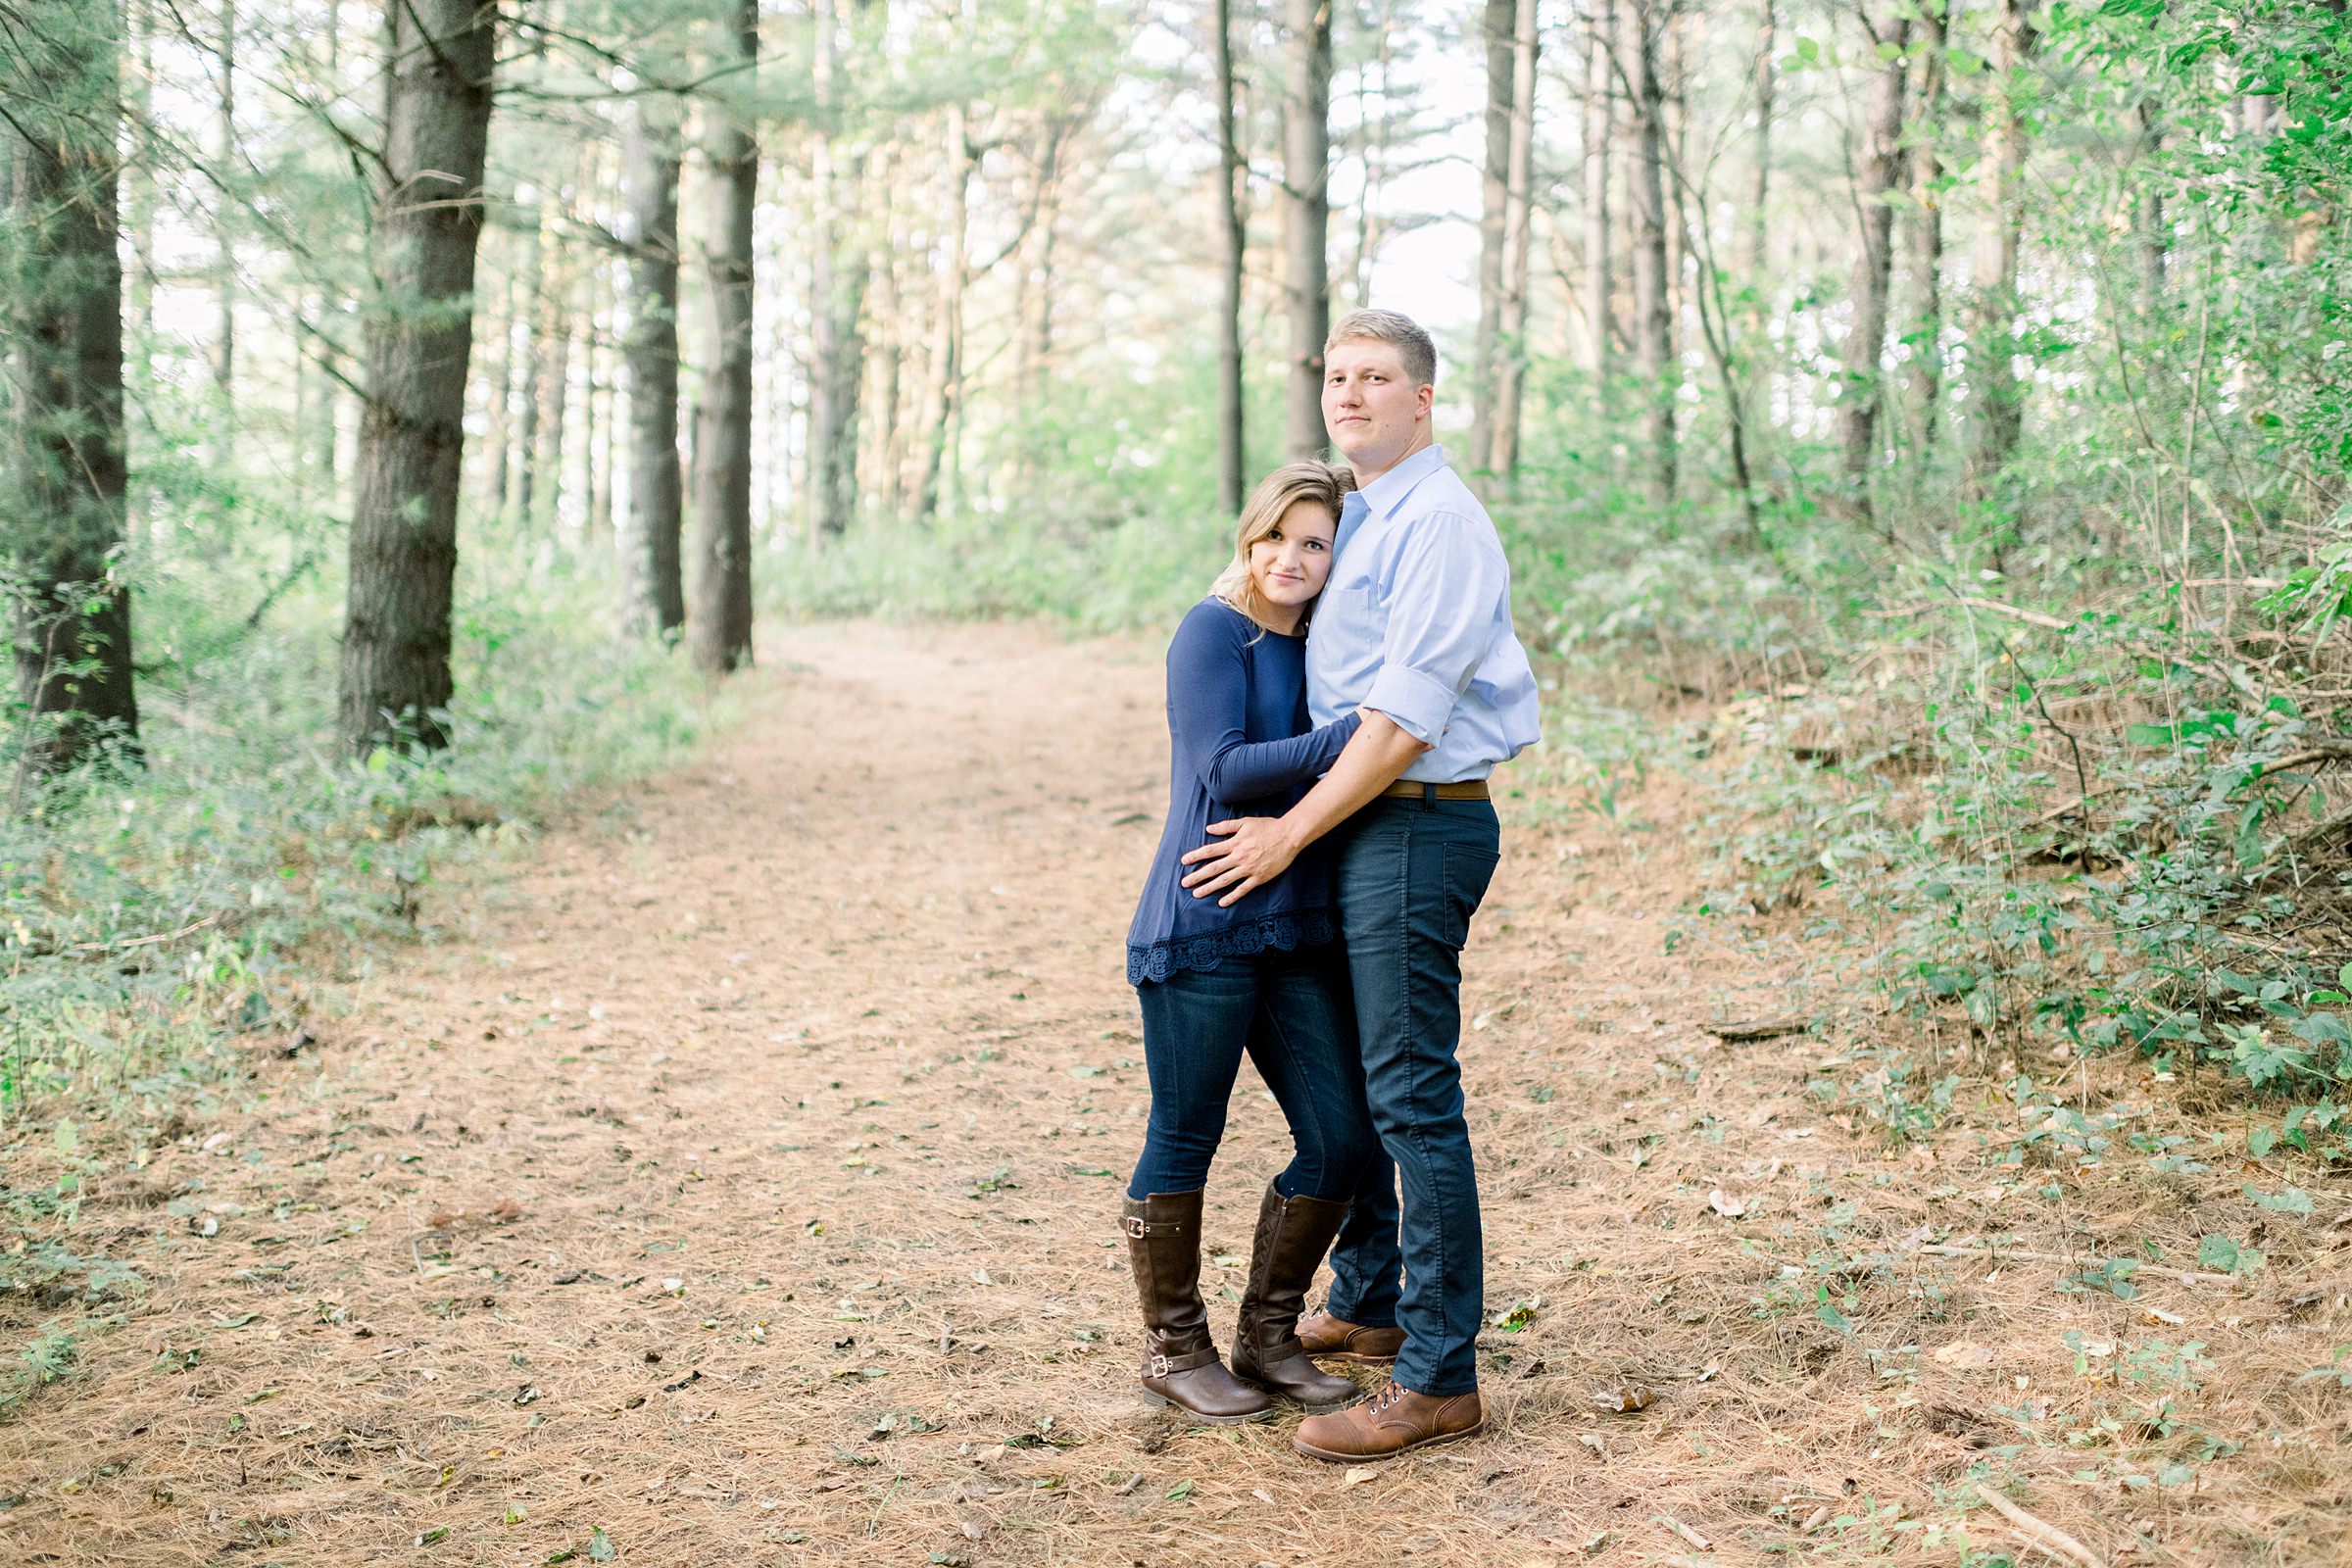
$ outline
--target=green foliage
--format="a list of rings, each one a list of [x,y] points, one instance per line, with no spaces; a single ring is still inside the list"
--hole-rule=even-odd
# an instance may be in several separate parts
[[[2029,1046],[2141,1053],[2173,1072],[2214,1063],[2250,1092],[2328,1104],[2326,1138],[2294,1107],[2298,1147],[2346,1152],[2328,1096],[2352,1077],[2344,954],[2292,939],[2351,891],[2330,769],[2348,751],[2340,622],[2352,601],[2339,300],[2352,243],[2340,223],[2286,221],[2337,179],[2298,149],[2332,142],[2344,38],[2294,9],[2268,5],[2219,37],[2213,8],[2053,13],[2049,47],[2082,70],[2044,70],[2033,92],[2040,134],[2136,135],[2149,60],[2160,59],[2170,138],[2119,173],[2081,156],[2045,160],[2054,187],[2030,220],[2040,244],[2087,256],[2097,297],[2051,311],[2025,335],[2035,359],[2022,445],[1991,482],[1969,474],[1970,408],[1946,386],[1948,434],[1932,447],[1905,431],[1861,514],[1823,452],[1786,429],[1768,432],[1762,503],[1751,520],[1720,489],[1663,508],[1624,484],[1615,423],[1572,371],[1537,377],[1556,392],[1503,522],[1529,640],[1588,683],[1640,684],[1669,707],[1697,698],[1713,716],[1696,746],[1718,800],[1701,826],[1716,862],[1700,914],[1807,912],[1815,929],[1861,951],[1859,977],[1989,1065]],[[2165,296],[2133,298],[2144,253],[2109,220],[2144,189],[2172,219]],[[1721,408],[1702,402],[1686,426],[1685,471],[1723,472]],[[2246,82],[2276,80],[2279,133],[2261,139],[2230,128]],[[1792,356],[1772,370],[1787,397],[1835,386],[1837,368]],[[2166,40],[2230,53],[2243,76],[2163,51]],[[1801,279],[1780,304],[1801,314],[1815,303]],[[1886,1119],[1898,1127],[1912,1100],[1896,1092]]]
[[[442,753],[379,753],[361,767],[338,760],[330,744],[336,588],[331,578],[288,599],[259,630],[242,629],[247,583],[227,605],[217,572],[165,573],[143,595],[150,642],[166,662],[147,682],[146,769],[114,775],[95,769],[62,779],[0,825],[0,1117],[47,1097],[169,1096],[224,1060],[207,1048],[229,1033],[287,1028],[321,941],[433,930],[424,896],[441,867],[527,835],[537,810],[564,792],[653,768],[725,716],[677,659],[617,638],[576,608],[610,579],[609,563],[487,546],[472,553],[455,628],[459,682],[453,747]]]

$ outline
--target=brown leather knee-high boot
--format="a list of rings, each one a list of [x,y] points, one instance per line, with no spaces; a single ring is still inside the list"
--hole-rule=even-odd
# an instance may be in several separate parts
[[[1221,1362],[1209,1330],[1200,1290],[1200,1227],[1203,1194],[1199,1192],[1154,1195],[1124,1200],[1123,1223],[1146,1328],[1141,1386],[1146,1402],[1176,1405],[1198,1421],[1222,1425],[1265,1420],[1274,1413],[1263,1393],[1236,1379]]]
[[[1307,1287],[1349,1211],[1348,1201],[1298,1197],[1285,1199],[1271,1182],[1263,1197],[1252,1249],[1247,1292],[1241,1307],[1232,1363],[1234,1375],[1318,1413],[1342,1409],[1361,1398],[1362,1391],[1351,1380],[1321,1371],[1308,1356],[1296,1334]]]

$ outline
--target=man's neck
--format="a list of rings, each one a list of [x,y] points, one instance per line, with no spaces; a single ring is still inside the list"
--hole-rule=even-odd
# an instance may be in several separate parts
[[[1417,427],[1413,436],[1405,448],[1377,469],[1367,469],[1362,464],[1351,461],[1354,471],[1356,488],[1360,490],[1375,482],[1420,451],[1426,450],[1435,444],[1429,426],[1425,422]]]

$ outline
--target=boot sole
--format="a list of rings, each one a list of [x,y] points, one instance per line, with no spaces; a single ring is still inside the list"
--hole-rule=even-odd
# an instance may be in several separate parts
[[[1475,1426],[1460,1431],[1434,1435],[1416,1440],[1385,1452],[1369,1454],[1338,1452],[1315,1447],[1294,1434],[1293,1446],[1301,1453],[1327,1462],[1356,1464],[1379,1462],[1418,1449],[1465,1440],[1481,1435],[1487,1428],[1487,1421],[1482,1418]]]
[[[1278,1413],[1272,1406],[1260,1411],[1229,1416],[1221,1416],[1204,1413],[1179,1403],[1147,1389],[1140,1391],[1143,1402],[1149,1406],[1178,1410],[1195,1423],[1215,1426],[1232,1426],[1266,1422],[1274,1419]]]

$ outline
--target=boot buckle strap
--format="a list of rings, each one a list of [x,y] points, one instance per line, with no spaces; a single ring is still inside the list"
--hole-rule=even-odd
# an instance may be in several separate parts
[[[1139,1216],[1129,1215],[1122,1217],[1122,1228],[1128,1239],[1139,1240],[1144,1239],[1152,1233],[1152,1227]]]
[[[1213,1345],[1173,1353],[1155,1349],[1147,1354],[1146,1363],[1151,1377],[1159,1378],[1175,1373],[1194,1370],[1219,1361],[1219,1356]]]

